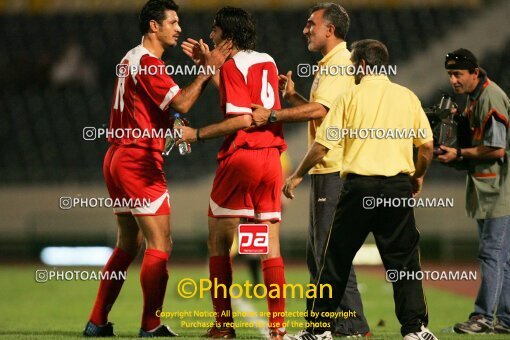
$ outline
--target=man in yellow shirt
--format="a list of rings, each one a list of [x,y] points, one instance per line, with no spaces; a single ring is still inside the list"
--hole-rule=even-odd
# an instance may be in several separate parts
[[[280,88],[286,101],[290,104],[291,108],[276,110],[269,110],[259,108],[253,112],[253,118],[257,126],[277,122],[299,122],[308,121],[308,135],[309,147],[314,143],[317,129],[321,124],[338,95],[347,91],[354,86],[354,77],[348,74],[346,67],[351,66],[350,55],[345,40],[349,25],[349,16],[343,7],[334,3],[321,3],[311,8],[309,17],[303,32],[308,41],[308,49],[312,52],[319,52],[324,56],[316,66],[317,70],[315,74],[309,101],[295,91],[291,70],[285,76],[280,74]],[[316,282],[329,229],[343,183],[340,174],[342,150],[340,146],[334,146],[322,160],[311,169],[310,220],[306,255],[311,284]],[[344,296],[338,306],[337,311],[351,311],[354,316],[346,319],[337,318],[334,331],[338,336],[369,335],[369,327],[363,312],[363,307],[354,270],[352,268]],[[313,301],[308,299],[307,309]],[[306,65],[310,71],[313,65]]]
[[[405,339],[437,339],[426,327],[428,323],[428,313],[421,281],[414,278],[421,269],[419,258],[419,233],[416,227],[411,201],[421,190],[424,176],[432,158],[433,144],[430,126],[417,97],[409,89],[393,83],[378,71],[387,69],[389,56],[385,45],[375,40],[362,40],[352,45],[352,61],[357,71],[355,78],[356,86],[336,99],[324,121],[317,131],[315,141],[296,171],[286,180],[283,193],[290,198],[294,198],[293,191],[311,167],[320,161],[328,151],[343,143],[343,160],[341,172],[346,179],[329,232],[323,263],[333,263],[320,271],[317,284],[330,284],[333,288],[333,299],[316,298],[309,311],[320,317],[307,319],[318,325],[313,332],[321,334],[327,332],[332,319],[321,317],[322,313],[333,311],[344,291],[353,258],[362,245],[369,233],[373,233],[386,270],[388,281],[393,282],[396,314],[402,326],[401,332]],[[418,161],[413,163],[413,143],[418,149]]]

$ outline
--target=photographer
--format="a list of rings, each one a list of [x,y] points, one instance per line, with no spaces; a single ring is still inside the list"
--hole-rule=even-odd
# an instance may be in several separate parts
[[[437,158],[443,163],[457,162],[466,159],[469,165],[467,177],[466,200],[466,209],[469,216],[477,220],[480,240],[479,251],[479,258],[481,262],[482,281],[475,304],[475,308],[468,321],[456,324],[453,329],[458,333],[493,333],[510,334],[510,179],[508,179],[509,166],[510,140],[508,130],[508,118],[510,110],[510,100],[497,84],[489,80],[486,73],[478,65],[476,57],[467,49],[459,49],[446,55],[445,65],[451,85],[457,94],[468,94],[468,101],[464,114],[468,119],[472,134],[472,148],[454,148],[439,146],[444,153]]]

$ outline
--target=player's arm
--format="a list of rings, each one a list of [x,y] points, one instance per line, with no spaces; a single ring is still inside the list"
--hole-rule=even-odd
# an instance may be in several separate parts
[[[172,108],[181,113],[187,113],[191,108],[202,93],[206,87],[208,82],[214,77],[214,74],[198,75],[191,84],[184,88],[175,96],[170,104]],[[205,66],[206,68],[212,66],[217,70],[221,67],[230,53],[232,48],[232,41],[225,41],[212,51],[209,51],[208,45],[203,42],[199,43],[198,50],[196,58],[199,60],[199,64]]]
[[[183,142],[192,143],[201,140],[210,139],[231,134],[239,130],[247,128],[251,126],[252,120],[251,116],[248,114],[243,114],[239,115],[231,116],[221,122],[203,127],[203,128],[196,129],[185,126],[178,126],[174,128],[182,131],[182,136],[179,140],[179,142]]]
[[[301,162],[296,170],[291,176],[287,178],[284,184],[283,191],[284,195],[288,198],[293,199],[295,196],[293,191],[301,182],[310,169],[323,159],[329,149],[325,146],[316,142],[314,142]]]
[[[429,122],[418,98],[414,95],[414,122],[413,129],[416,131],[424,131],[425,133],[422,137],[419,133],[413,141],[414,146],[418,148],[417,159],[415,163],[415,171],[410,179],[412,187],[412,193],[414,198],[416,196],[421,192],[423,184],[423,180],[427,170],[433,158],[433,133]]]
[[[188,112],[203,92],[207,84],[210,80],[212,76],[210,75],[198,75],[191,84],[184,88],[175,96],[170,104],[171,107],[176,111],[183,114]]]
[[[320,82],[316,91],[317,95],[313,102],[309,102],[296,92],[291,77],[293,73],[289,71],[286,76],[280,75],[279,82],[283,95],[284,99],[290,102],[293,107],[275,111],[275,122],[302,122],[322,118],[326,116],[333,102],[340,93],[337,91],[331,91],[331,89],[337,89],[345,91],[351,87],[353,83],[352,77],[344,76],[334,76],[332,75],[323,77]],[[256,126],[261,126],[267,124],[271,111],[257,106],[254,112],[254,122]],[[285,84],[284,88],[281,84]]]
[[[279,89],[282,93],[283,98],[292,106],[303,105],[310,102],[302,96],[302,95],[295,91],[295,87],[294,83],[292,79],[292,71],[288,71],[286,75],[279,75]]]
[[[203,42],[203,39],[197,40],[191,38],[187,38],[181,45],[182,50],[187,56],[191,58],[195,65],[203,65],[202,50],[209,51],[209,46]],[[219,70],[216,70],[215,74],[212,77],[213,84],[219,89]]]
[[[319,127],[317,131],[315,142],[312,145],[294,173],[290,177],[286,179],[283,189],[283,192],[285,196],[291,199],[295,198],[293,191],[301,182],[303,178],[310,169],[323,159],[329,150],[334,148],[341,143],[340,135],[337,135],[338,139],[330,139],[330,133],[327,132],[330,127],[341,129],[343,125],[344,102],[344,98],[339,98],[334,104],[331,111]]]
[[[292,71],[288,71],[287,75],[279,75],[279,88],[282,93],[283,98],[293,107],[279,110],[274,110],[276,119],[276,121],[285,122],[299,122],[322,118],[327,114],[329,108],[326,106],[316,102],[310,102],[301,95],[295,91],[294,83],[292,80]],[[269,117],[272,111],[258,105],[253,105],[253,119],[256,126],[262,126],[268,123]]]
[[[432,160],[433,156],[433,141],[429,141],[424,143],[418,147],[418,151],[417,160],[415,166],[415,172],[411,179],[412,188],[413,192],[413,197],[417,196],[421,191],[423,184],[423,180],[427,170]]]

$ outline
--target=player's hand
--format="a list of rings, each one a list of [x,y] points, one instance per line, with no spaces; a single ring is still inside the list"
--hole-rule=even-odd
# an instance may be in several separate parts
[[[223,64],[232,51],[233,44],[231,40],[226,40],[219,44],[214,50],[210,51],[208,49],[207,44],[203,43],[201,39],[200,50],[204,55],[205,61],[205,66],[213,66],[218,70]]]
[[[187,38],[186,40],[182,42],[181,46],[182,50],[187,56],[191,58],[196,65],[203,65],[205,62],[205,56],[200,52],[202,52],[201,48],[201,44],[200,42],[196,40],[191,38]],[[209,47],[205,44],[204,49],[206,49],[206,51],[209,51]],[[203,43],[202,39],[199,40]]]
[[[269,116],[271,111],[267,109],[266,109],[262,106],[256,104],[252,104],[251,106],[253,110],[252,113],[253,124],[258,127],[258,126],[262,126],[267,124]]]
[[[418,196],[421,192],[423,184],[423,177],[417,177],[411,176],[410,179],[412,187],[412,196],[414,197]]]
[[[179,144],[187,142],[188,143],[192,143],[196,141],[196,129],[186,126],[175,126],[174,129],[176,130],[180,130],[182,134],[180,138],[177,140],[176,144]]]
[[[439,149],[445,152],[437,157],[440,162],[444,163],[448,163],[453,161],[456,160],[457,156],[457,151],[455,148],[447,147],[443,145],[441,145],[440,144]]]
[[[283,188],[283,192],[286,197],[290,199],[296,198],[293,192],[295,188],[297,188],[303,179],[302,177],[298,177],[298,176],[294,174],[292,175],[286,179]]]
[[[288,71],[286,75],[279,74],[279,89],[282,93],[282,95],[286,100],[290,97],[295,94],[295,87],[294,83],[292,79],[292,71]]]

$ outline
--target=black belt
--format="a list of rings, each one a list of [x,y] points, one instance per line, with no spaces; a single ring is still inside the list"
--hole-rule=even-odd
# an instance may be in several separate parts
[[[385,179],[400,178],[408,178],[411,176],[408,174],[404,173],[400,173],[394,176],[389,176],[375,175],[371,176],[355,174],[353,173],[349,173],[346,178],[348,179],[363,178]]]

